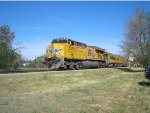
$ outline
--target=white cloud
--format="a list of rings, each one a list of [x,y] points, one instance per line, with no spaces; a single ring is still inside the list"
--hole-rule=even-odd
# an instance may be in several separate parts
[[[65,24],[71,24],[67,21],[62,19],[55,16],[50,16],[51,19],[58,21]]]

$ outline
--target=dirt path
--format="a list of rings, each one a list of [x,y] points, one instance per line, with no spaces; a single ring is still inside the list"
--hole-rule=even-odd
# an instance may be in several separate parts
[[[59,73],[71,71],[76,71],[74,72],[79,71],[87,71],[98,70],[100,69],[84,69],[82,70],[71,70],[57,71],[51,71],[37,72],[23,72],[19,73],[21,72],[13,73],[0,73],[0,77],[3,76],[19,76],[28,75],[35,74],[48,73],[56,73],[54,72]]]

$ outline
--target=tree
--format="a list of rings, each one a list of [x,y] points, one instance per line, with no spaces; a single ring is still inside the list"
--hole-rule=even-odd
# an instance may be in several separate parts
[[[44,66],[43,61],[44,55],[37,57],[32,61],[30,62],[30,66],[34,68],[43,68]]]
[[[149,63],[150,63],[150,13],[145,13],[144,10],[140,9],[137,9],[135,15],[127,19],[125,26],[125,29],[124,38],[121,43],[121,46],[120,46],[123,52],[128,59],[131,54],[133,56],[135,61],[136,61],[144,66]]]
[[[7,68],[5,67],[9,67],[13,65],[15,59],[17,58],[18,54],[16,51],[17,50],[13,48],[12,43],[13,45],[13,41],[15,37],[14,31],[13,33],[12,31],[11,33],[10,28],[8,25],[4,25],[0,27],[0,67]]]

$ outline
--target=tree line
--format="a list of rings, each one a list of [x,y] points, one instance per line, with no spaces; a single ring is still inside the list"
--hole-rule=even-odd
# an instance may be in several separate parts
[[[0,29],[0,67],[3,68],[10,67],[14,65],[15,65],[16,61],[14,61],[18,59],[16,58],[20,56],[19,55],[16,50],[17,49],[14,49],[12,45],[13,43],[14,37],[15,39],[15,34],[14,32],[10,32],[10,27],[7,25],[3,25],[5,26],[1,26]]]
[[[144,12],[144,10],[142,9],[137,9],[134,15],[128,18],[126,22],[125,21],[125,26],[124,37],[122,41],[120,46],[124,55],[127,59],[131,59],[129,58],[132,57],[134,62],[136,62],[144,66],[147,66],[145,65],[150,64],[150,12]]]
[[[19,67],[28,67],[33,68],[44,67],[42,62],[42,58],[45,56],[40,56],[36,58],[32,61],[26,60],[23,59],[19,51],[21,51],[21,48],[23,47],[18,47],[14,48],[13,45],[14,43],[15,33],[10,30],[10,26],[6,25],[4,25],[0,27],[0,69],[3,68],[10,68],[17,69]],[[23,64],[27,64],[28,65],[23,65]]]

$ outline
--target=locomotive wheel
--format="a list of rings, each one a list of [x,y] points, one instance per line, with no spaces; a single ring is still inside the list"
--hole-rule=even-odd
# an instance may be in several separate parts
[[[66,68],[69,69],[70,69],[70,65],[66,65]]]
[[[80,68],[79,64],[78,63],[75,67],[75,69],[79,70]]]

